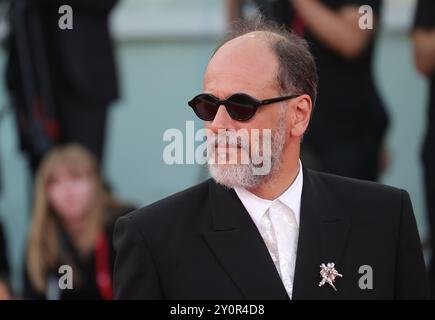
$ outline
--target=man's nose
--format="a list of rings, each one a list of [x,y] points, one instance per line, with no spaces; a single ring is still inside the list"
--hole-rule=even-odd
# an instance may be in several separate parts
[[[227,111],[225,106],[224,105],[220,105],[218,110],[214,119],[211,123],[211,129],[216,132],[220,129],[234,129],[234,121],[230,116]]]

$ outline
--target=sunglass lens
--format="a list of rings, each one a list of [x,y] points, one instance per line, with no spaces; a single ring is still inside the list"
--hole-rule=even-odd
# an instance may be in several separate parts
[[[213,96],[205,94],[195,97],[191,102],[190,100],[189,104],[193,109],[196,115],[201,119],[205,121],[212,121],[216,115],[219,106],[216,105],[216,101],[217,101]]]
[[[244,94],[235,94],[228,99],[229,102],[228,107],[228,111],[231,117],[236,120],[241,121],[247,120],[251,118],[255,113],[257,104],[256,100],[248,95]]]

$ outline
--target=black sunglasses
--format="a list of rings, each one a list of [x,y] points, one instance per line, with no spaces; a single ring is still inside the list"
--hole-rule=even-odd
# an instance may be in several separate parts
[[[205,121],[212,121],[215,117],[220,106],[224,105],[228,113],[233,120],[240,121],[246,121],[252,118],[255,114],[258,108],[262,106],[296,98],[302,95],[292,95],[284,96],[263,100],[259,100],[245,93],[238,93],[231,95],[227,100],[220,100],[212,94],[202,93],[193,98],[188,104],[199,118]]]

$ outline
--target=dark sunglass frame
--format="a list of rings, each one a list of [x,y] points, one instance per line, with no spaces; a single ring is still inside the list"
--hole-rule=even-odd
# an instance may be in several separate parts
[[[211,94],[207,93],[201,93],[188,102],[188,104],[199,118],[205,121],[210,121],[214,120],[220,106],[224,105],[228,113],[233,120],[240,121],[246,121],[252,118],[255,114],[260,106],[267,105],[299,97],[300,95],[289,95],[266,99],[264,100],[259,100],[247,94],[243,93],[235,93],[225,100],[221,100]],[[237,102],[231,101],[232,97],[234,99],[236,96],[245,98],[249,100],[249,105],[247,102],[243,107],[250,113],[246,113],[246,116],[242,117],[238,117],[233,109],[238,107],[234,104],[238,104],[240,108],[242,104]],[[213,112],[207,117],[200,113],[198,109],[200,100],[202,97],[202,102],[206,101],[206,103],[210,104],[210,108],[214,108]]]

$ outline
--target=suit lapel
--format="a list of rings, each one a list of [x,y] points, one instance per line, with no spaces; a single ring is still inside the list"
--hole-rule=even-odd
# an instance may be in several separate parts
[[[334,262],[338,272],[341,271],[343,256],[349,232],[350,224],[344,213],[340,210],[339,203],[339,199],[334,199],[329,187],[324,183],[321,177],[311,171],[304,168],[303,190],[302,193],[300,219],[300,225],[293,293],[293,299],[331,299],[337,294],[329,284],[326,284],[321,287],[318,286],[321,280],[320,271],[320,263]],[[340,291],[340,286],[341,278],[337,278],[335,284],[338,291]],[[343,278],[347,277],[344,273]]]
[[[254,223],[246,210],[234,191],[218,185],[211,180],[209,185],[212,217],[213,231],[209,231],[203,232],[203,236],[211,249],[230,277],[243,294],[244,298],[253,300],[260,299],[289,299],[287,294],[265,244]]]
[[[215,184],[211,179],[209,184],[213,231],[203,232],[203,236],[211,249],[223,267],[240,290],[246,299],[289,299],[265,244],[254,223],[234,191]],[[342,272],[342,263],[350,228],[350,221],[340,207],[340,199],[335,199],[333,194],[320,175],[303,167],[303,187],[301,203],[300,225],[293,291],[293,299],[333,299],[338,295],[328,283],[319,288],[321,263],[334,262],[338,272]],[[339,293],[342,279],[337,277],[336,287]],[[342,274],[345,279],[347,274]]]

